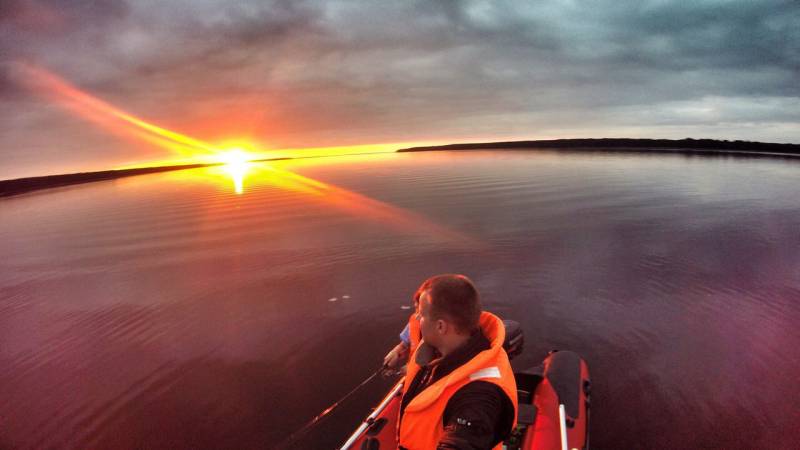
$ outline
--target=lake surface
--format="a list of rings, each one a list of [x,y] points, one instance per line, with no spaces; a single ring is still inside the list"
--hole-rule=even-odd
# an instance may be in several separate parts
[[[518,368],[538,364],[550,348],[577,350],[589,363],[593,382],[591,447],[606,449],[743,448],[800,448],[800,411],[797,383],[800,367],[800,161],[682,156],[499,151],[414,153],[255,164],[241,169],[209,168],[133,177],[37,192],[0,201],[0,448],[269,448],[333,403],[374,371],[406,322],[411,294],[426,277],[443,272],[465,273],[477,283],[486,309],[523,323],[527,351],[514,362]],[[375,380],[298,443],[298,448],[331,448],[343,441],[393,381]]]

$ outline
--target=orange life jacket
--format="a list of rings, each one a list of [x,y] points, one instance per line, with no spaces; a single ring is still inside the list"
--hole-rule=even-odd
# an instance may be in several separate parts
[[[398,432],[398,442],[400,446],[409,450],[428,450],[436,448],[444,433],[442,421],[444,412],[449,400],[460,388],[473,381],[479,380],[494,383],[502,389],[511,401],[514,407],[515,425],[518,406],[516,384],[508,357],[502,347],[505,336],[505,329],[502,321],[491,313],[482,312],[480,319],[481,330],[491,343],[490,349],[481,352],[465,364],[427,387],[416,395],[407,405],[400,420],[400,426]],[[416,359],[417,354],[412,354],[408,366],[404,384],[404,396],[414,378],[421,368]],[[502,441],[494,448],[502,449]]]
[[[409,328],[409,336],[410,340],[409,351],[409,358],[413,357],[417,347],[419,346],[421,339],[421,334],[419,320],[416,312],[410,315],[408,322]]]

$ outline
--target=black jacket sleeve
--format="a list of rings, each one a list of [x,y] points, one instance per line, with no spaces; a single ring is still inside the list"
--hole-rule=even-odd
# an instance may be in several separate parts
[[[514,417],[513,405],[503,390],[495,384],[483,381],[475,381],[466,385],[454,394],[447,404],[443,417],[444,434],[437,447],[438,450],[485,450],[490,449],[505,438],[511,430]]]

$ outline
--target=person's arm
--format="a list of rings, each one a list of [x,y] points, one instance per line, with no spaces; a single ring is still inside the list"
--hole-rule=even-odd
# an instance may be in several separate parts
[[[410,327],[409,323],[406,323],[405,327],[399,335],[400,340],[404,343],[405,343],[407,347],[410,347]]]
[[[400,342],[391,350],[387,354],[384,358],[383,367],[387,369],[395,369],[399,366],[403,364],[408,358],[409,348],[404,342]]]
[[[481,450],[490,449],[506,436],[511,427],[514,417],[513,405],[502,390],[495,384],[483,381],[476,381],[466,385],[453,395],[446,408],[443,417],[444,434],[437,446],[437,450]]]
[[[410,346],[410,331],[409,326],[408,323],[399,335],[401,342],[396,345],[384,358],[383,364],[385,368],[394,369],[403,363],[407,359]]]

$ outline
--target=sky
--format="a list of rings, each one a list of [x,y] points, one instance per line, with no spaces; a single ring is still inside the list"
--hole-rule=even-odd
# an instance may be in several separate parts
[[[532,2],[510,1],[402,1],[62,0],[1,0],[0,5],[0,179],[102,169],[180,159],[177,153],[80,111],[46,88],[32,73],[44,73],[133,117],[212,145],[245,144],[249,150],[351,146],[373,144],[407,145],[581,137],[704,138],[800,143],[800,2],[792,1],[628,1],[612,0]]]

